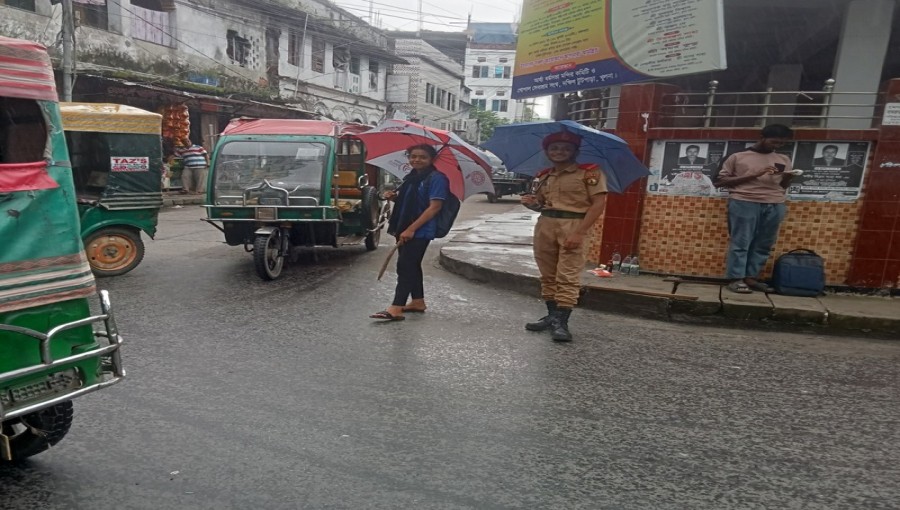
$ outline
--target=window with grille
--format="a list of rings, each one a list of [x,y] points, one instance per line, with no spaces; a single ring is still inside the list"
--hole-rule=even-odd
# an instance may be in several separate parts
[[[294,30],[290,30],[289,34],[288,53],[288,63],[295,66],[300,67],[302,66],[302,35]]]
[[[77,0],[73,2],[73,10],[75,18],[78,24],[82,26],[87,26],[104,30],[108,30],[108,13],[107,2],[104,0]]]
[[[319,73],[324,73],[324,66],[326,50],[326,45],[325,41],[319,38],[313,37],[312,40],[311,67],[312,70]]]
[[[490,66],[479,66],[475,65],[477,66],[473,66],[472,75],[473,78],[485,78],[489,77]]]
[[[378,77],[379,73],[379,62],[371,60],[369,62],[369,91],[378,91],[379,86],[379,81]]]
[[[251,48],[251,45],[249,40],[238,35],[236,31],[232,30],[227,30],[227,44],[226,53],[233,63],[246,67],[249,61]]]
[[[492,100],[491,111],[496,112],[508,112],[508,100]]]

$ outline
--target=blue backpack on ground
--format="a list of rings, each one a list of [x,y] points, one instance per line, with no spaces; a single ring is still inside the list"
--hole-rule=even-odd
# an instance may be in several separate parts
[[[448,194],[439,212],[435,217],[436,225],[436,229],[435,238],[443,238],[449,233],[458,214],[461,204],[459,200],[453,193],[448,190]],[[426,179],[426,189],[430,184],[431,174]]]
[[[788,252],[778,257],[775,262],[771,284],[778,294],[790,296],[813,297],[823,294],[825,283],[824,259],[811,250],[797,249]]]

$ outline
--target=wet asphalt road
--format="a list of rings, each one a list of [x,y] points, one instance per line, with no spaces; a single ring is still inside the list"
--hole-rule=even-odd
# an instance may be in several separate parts
[[[219,232],[199,221],[199,207],[164,210],[157,240],[147,242],[147,258],[134,273],[100,282],[110,291],[127,344],[123,351],[130,378],[115,388],[79,399],[72,431],[60,445],[17,468],[0,468],[0,508],[90,509],[325,509],[608,508],[612,509],[835,508],[900,508],[900,343],[726,330],[667,324],[585,311],[573,315],[574,344],[556,345],[544,335],[524,332],[521,324],[540,315],[540,300],[466,281],[437,267],[435,248],[426,267],[430,311],[399,323],[376,323],[366,317],[389,303],[394,280],[391,270],[381,283],[374,278],[387,249],[369,253],[363,248],[321,249],[318,264],[306,257],[274,283],[256,278],[249,253],[222,244]],[[491,205],[478,196],[464,206],[462,220],[515,207],[511,200]]]

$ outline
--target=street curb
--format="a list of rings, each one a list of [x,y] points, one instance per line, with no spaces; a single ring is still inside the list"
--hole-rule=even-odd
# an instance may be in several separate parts
[[[579,306],[586,309],[671,322],[744,329],[750,328],[772,331],[786,331],[836,335],[849,335],[883,338],[896,340],[900,338],[900,319],[858,317],[829,311],[823,315],[812,314],[807,310],[781,308],[756,306],[747,307],[740,304],[703,301],[693,301],[645,295],[640,293],[583,286]],[[537,277],[483,267],[447,254],[442,248],[439,254],[439,264],[448,271],[476,282],[487,283],[495,287],[535,296],[539,296],[540,284]]]

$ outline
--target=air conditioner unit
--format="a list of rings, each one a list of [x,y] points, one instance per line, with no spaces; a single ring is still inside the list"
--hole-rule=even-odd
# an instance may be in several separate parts
[[[361,79],[360,75],[356,74],[351,74],[350,79],[349,92],[356,94],[360,93],[361,87]]]

